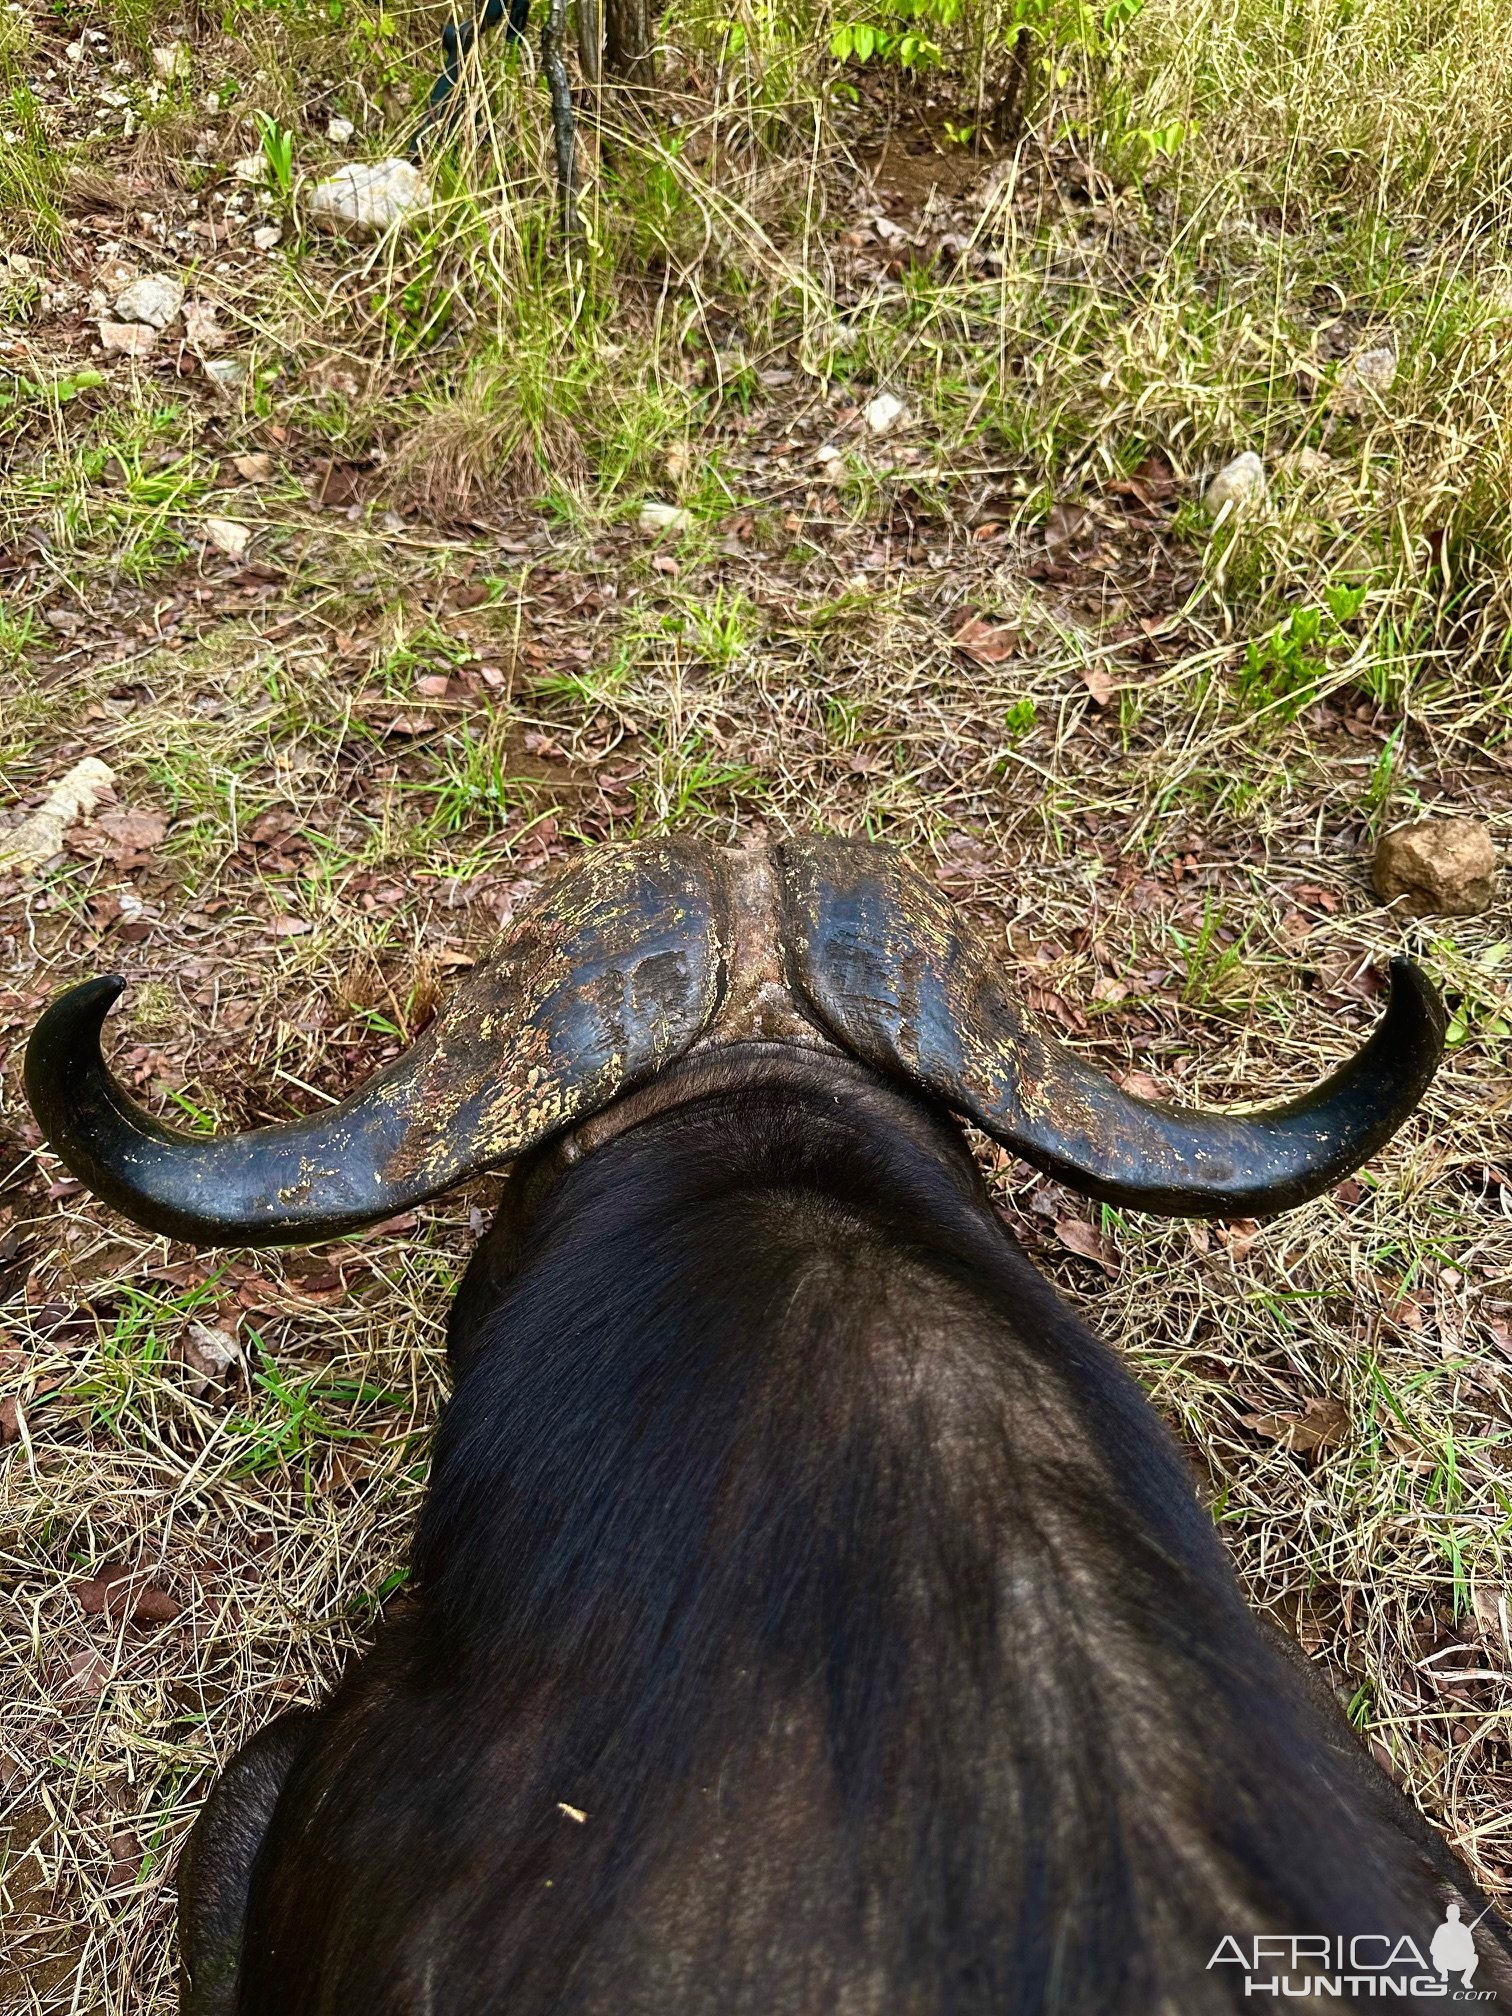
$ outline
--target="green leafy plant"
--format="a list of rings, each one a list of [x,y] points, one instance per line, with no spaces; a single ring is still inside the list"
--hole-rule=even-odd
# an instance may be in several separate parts
[[[963,0],[887,0],[871,17],[840,23],[830,37],[829,51],[838,61],[865,64],[875,59],[906,71],[939,68],[945,57],[937,31],[949,29],[960,20]]]
[[[286,207],[292,200],[294,184],[294,134],[271,115],[257,110],[253,118],[267,170],[269,186]]]

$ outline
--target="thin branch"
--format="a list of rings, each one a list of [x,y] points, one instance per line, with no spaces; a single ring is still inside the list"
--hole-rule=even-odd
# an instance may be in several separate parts
[[[569,239],[575,239],[581,230],[576,205],[575,125],[570,86],[562,49],[566,12],[566,0],[549,0],[542,28],[541,45],[542,65],[549,84],[558,194],[564,231]]]

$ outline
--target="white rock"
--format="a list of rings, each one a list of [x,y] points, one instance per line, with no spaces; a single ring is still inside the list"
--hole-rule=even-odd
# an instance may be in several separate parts
[[[253,536],[251,527],[220,517],[212,516],[203,519],[201,529],[208,543],[231,560],[239,560],[244,556]]]
[[[267,161],[263,153],[259,151],[239,158],[232,164],[232,174],[238,180],[250,183],[260,182],[265,178],[267,171]]]
[[[191,72],[192,60],[189,45],[180,39],[152,49],[152,66],[157,77],[165,83],[171,84],[187,79]]]
[[[276,248],[282,241],[282,230],[276,224],[257,228],[252,235],[253,246],[259,251],[267,252]]]
[[[430,204],[431,190],[424,176],[408,161],[396,156],[373,163],[348,165],[309,192],[308,208],[311,219],[329,229],[376,236],[396,226]]]
[[[0,830],[0,865],[21,872],[39,866],[61,850],[66,832],[93,813],[99,796],[114,784],[115,772],[99,758],[85,757],[53,784],[43,804],[17,826]]]
[[[652,500],[644,503],[639,514],[638,527],[643,534],[655,534],[668,531],[680,531],[690,523],[690,513],[686,510],[663,502]]]
[[[178,281],[167,276],[147,275],[129,284],[115,299],[115,317],[122,322],[146,324],[156,330],[165,329],[179,316],[184,298],[184,288]]]
[[[1367,409],[1391,390],[1397,373],[1398,361],[1394,347],[1380,345],[1359,353],[1346,364],[1341,374],[1334,403],[1341,411],[1357,413]]]
[[[891,393],[882,392],[877,394],[869,401],[864,410],[866,423],[872,434],[884,436],[907,424],[908,414],[904,403]]]
[[[339,116],[333,116],[328,122],[327,137],[330,142],[337,145],[344,145],[351,141],[355,133],[355,127],[352,121]]]
[[[141,358],[151,354],[155,346],[158,332],[146,323],[122,323],[103,318],[98,325],[98,332],[102,346],[107,352]]]
[[[1264,501],[1268,489],[1263,462],[1257,453],[1245,451],[1220,469],[1207,486],[1203,501],[1209,515],[1216,518],[1228,508],[1230,515]]]

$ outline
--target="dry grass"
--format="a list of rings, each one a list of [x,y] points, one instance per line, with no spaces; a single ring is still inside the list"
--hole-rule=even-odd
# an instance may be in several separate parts
[[[1350,13],[1156,0],[1113,50],[1075,44],[1011,158],[932,144],[950,99],[864,78],[857,105],[820,100],[827,16],[726,49],[692,8],[669,27],[679,127],[626,141],[590,178],[588,257],[565,271],[549,233],[537,86],[526,65],[491,63],[488,119],[425,228],[399,246],[251,245],[278,203],[185,163],[147,199],[156,141],[113,130],[63,161],[111,75],[65,59],[43,10],[38,163],[73,269],[37,235],[0,277],[10,433],[0,483],[2,800],[22,806],[86,750],[117,768],[119,806],[166,823],[143,850],[98,823],[37,878],[1,883],[0,1394],[20,1401],[0,1466],[1,1793],[9,1908],[0,2007],[138,2016],[171,2008],[173,1858],[214,1769],[280,1706],[319,1697],[401,1573],[441,1388],[440,1319],[490,1188],[316,1255],[196,1256],[132,1234],[41,1158],[18,1092],[18,1042],[49,992],[90,969],[129,974],[115,1055],[164,1115],[242,1125],[309,1109],[384,1061],[554,861],[613,833],[829,825],[906,845],[995,933],[1037,1007],[1092,1055],[1196,1100],[1266,1099],[1311,1082],[1370,1022],[1384,957],[1415,948],[1451,998],[1457,1042],[1422,1112],[1357,1183],[1269,1225],[1191,1229],[1085,1207],[1019,1165],[992,1163],[1007,1218],[1062,1287],[1116,1340],[1189,1445],[1249,1588],[1319,1659],[1361,1728],[1498,1895],[1512,1893],[1507,1443],[1512,1392],[1512,1173],[1507,1164],[1509,915],[1409,927],[1374,904],[1366,870],[1377,833],[1416,810],[1474,812],[1512,842],[1506,198],[1501,36],[1486,7],[1430,19],[1393,0]],[[191,107],[151,103],[144,60],[167,12],[115,2],[136,117],[184,139],[211,87],[242,86],[192,146],[207,164],[247,152],[246,105],[296,123],[299,173],[319,172],[332,110],[402,132],[430,17],[401,11],[391,44],[262,9],[239,44],[201,35]],[[229,397],[167,344],[145,367],[99,359],[69,277],[119,257],[187,272],[249,374]],[[1205,472],[1252,445],[1272,471],[1272,508],[1215,536],[1194,503]],[[85,1612],[79,1585],[115,1563],[148,1573],[181,1607],[156,1624]],[[1389,337],[1400,361],[1389,397],[1347,413],[1336,386],[1352,355]],[[906,400],[912,424],[877,439],[857,411],[882,386]],[[207,1379],[191,1324],[233,1336],[237,1364]],[[1056,1225],[1095,1219],[1107,1266],[1073,1255]],[[239,563],[204,540],[207,514],[253,532]],[[689,512],[670,538],[636,530],[649,496]],[[1005,629],[973,660],[952,641],[969,616]],[[1201,126],[1163,160],[1140,135],[1193,117]],[[3,30],[0,82],[33,59]]]

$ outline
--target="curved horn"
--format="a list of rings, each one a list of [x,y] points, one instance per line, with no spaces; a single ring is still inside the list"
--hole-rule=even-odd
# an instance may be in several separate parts
[[[99,1031],[124,981],[96,978],[66,992],[43,1014],[30,1038],[24,1066],[28,1098],[51,1147],[90,1189],[146,1228],[201,1244],[256,1244],[318,1240],[381,1220],[527,1149],[681,1055],[705,1029],[722,999],[728,924],[707,847],[669,842],[598,853],[566,875],[519,919],[413,1048],[344,1102],[305,1119],[231,1136],[199,1137],[166,1128],[137,1108],[102,1061]]]
[[[781,850],[792,983],[836,1039],[873,1066],[900,1075],[926,1089],[1032,1163],[1093,1197],[1169,1215],[1260,1215],[1306,1201],[1357,1167],[1396,1131],[1424,1093],[1443,1051],[1444,1015],[1436,992],[1421,971],[1406,959],[1394,960],[1387,1013],[1363,1047],[1315,1090],[1285,1105],[1241,1116],[1210,1114],[1135,1098],[1031,1023],[946,897],[885,848],[814,839],[786,843]]]

